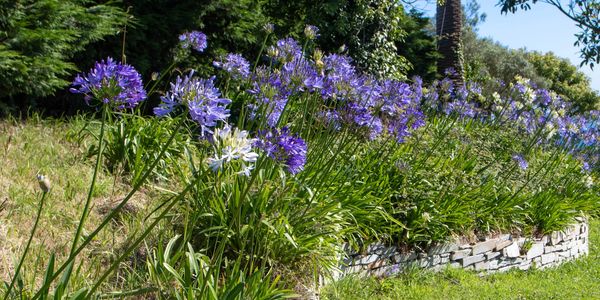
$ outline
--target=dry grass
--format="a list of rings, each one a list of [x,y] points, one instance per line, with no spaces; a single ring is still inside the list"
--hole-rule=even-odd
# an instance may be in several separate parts
[[[26,122],[11,120],[0,121],[0,280],[10,280],[14,267],[24,248],[35,220],[35,216],[41,197],[41,192],[36,179],[36,174],[44,174],[51,180],[52,188],[46,199],[39,226],[32,243],[29,256],[24,265],[22,274],[26,283],[39,283],[44,272],[44,267],[51,253],[55,253],[59,263],[68,254],[86,197],[93,170],[93,160],[85,158],[83,149],[67,140],[67,133],[73,125],[63,121],[41,120],[33,118]],[[92,280],[100,268],[110,261],[126,240],[128,235],[142,226],[142,220],[152,207],[150,200],[157,198],[157,192],[147,190],[137,193],[120,216],[114,220],[112,226],[107,227],[81,256],[82,267],[76,277],[76,285]],[[98,178],[91,211],[83,231],[84,236],[92,230],[129,190],[129,186],[107,174],[101,173]]]

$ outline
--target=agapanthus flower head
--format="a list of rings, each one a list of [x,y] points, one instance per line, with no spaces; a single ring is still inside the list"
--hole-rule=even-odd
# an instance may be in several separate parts
[[[298,136],[289,133],[289,128],[285,127],[281,129],[273,129],[262,134],[262,135],[256,143],[256,146],[264,151],[267,156],[285,165],[288,172],[292,174],[296,174],[302,171],[306,162],[307,146],[304,140]]]
[[[158,107],[154,108],[155,115],[160,116],[164,116],[169,114],[179,106],[185,107],[189,112],[191,118],[198,123],[201,129],[201,136],[208,134],[212,134],[212,129],[216,126],[218,122],[225,122],[229,116],[229,109],[226,107],[231,103],[231,99],[222,98],[219,90],[214,85],[214,77],[207,79],[201,79],[194,76],[194,72],[192,70],[189,74],[183,77],[178,76],[175,82],[171,84],[171,89],[166,95],[161,97],[161,102]]]
[[[526,170],[528,167],[528,163],[524,158],[522,155],[518,154],[514,154],[512,157],[512,158],[518,165],[522,170]]]
[[[319,33],[319,28],[315,26],[311,25],[306,25],[304,32],[305,36],[310,40],[313,40],[319,37],[318,31]]]
[[[230,74],[232,78],[238,79],[243,78],[247,78],[250,73],[250,65],[248,61],[244,57],[239,54],[230,53],[225,57],[223,61],[216,61],[212,63],[216,67],[221,68]]]
[[[214,130],[213,140],[215,148],[215,156],[207,159],[209,167],[214,171],[218,171],[226,164],[236,161],[241,164],[241,170],[236,173],[249,176],[251,171],[254,167],[254,163],[258,159],[258,154],[253,151],[253,145],[257,140],[248,137],[248,132],[237,128],[233,128],[226,123],[223,128]]]
[[[323,78],[318,72],[313,64],[308,60],[302,57],[297,57],[286,63],[282,66],[280,74],[281,81],[290,92],[293,92],[298,90],[303,91],[307,90],[310,91],[323,88],[324,85]]]
[[[270,54],[273,54],[274,58],[282,62],[287,62],[291,61],[295,58],[302,57],[302,49],[298,42],[292,38],[281,39],[281,40],[277,41],[276,46],[273,50],[269,50]]]
[[[270,23],[268,23],[263,26],[263,30],[268,34],[270,34],[274,32],[275,28],[274,24]]]
[[[186,32],[180,35],[179,39],[183,48],[190,48],[190,47],[199,52],[203,52],[207,47],[207,36],[203,33],[199,31],[192,31],[190,32]]]
[[[251,112],[251,117],[258,117],[265,118],[269,127],[275,127],[277,124],[286,105],[291,92],[289,89],[282,84],[281,76],[271,73],[268,69],[259,67],[253,75],[253,79],[252,88],[247,91],[254,96],[256,102],[249,105]]]
[[[133,108],[146,98],[146,92],[143,87],[141,76],[132,66],[120,63],[115,63],[111,57],[96,63],[94,67],[86,74],[81,74],[77,75],[70,89],[71,93],[77,93],[84,94],[84,98],[87,104],[91,105],[90,100],[95,99],[116,109]]]

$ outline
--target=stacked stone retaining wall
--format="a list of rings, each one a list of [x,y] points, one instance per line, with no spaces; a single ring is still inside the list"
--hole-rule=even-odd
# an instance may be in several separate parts
[[[559,231],[537,238],[531,238],[517,237],[510,234],[505,234],[471,243],[449,242],[433,246],[429,250],[420,252],[414,251],[406,252],[400,251],[397,247],[376,243],[369,245],[363,253],[353,253],[349,251],[348,258],[344,260],[339,277],[349,274],[360,274],[381,277],[390,276],[401,272],[410,267],[416,267],[424,269],[439,270],[448,267],[453,267],[473,270],[484,273],[502,272],[512,269],[548,268],[587,254],[589,250],[588,235],[588,224],[583,220],[578,224],[572,225],[563,231]]]

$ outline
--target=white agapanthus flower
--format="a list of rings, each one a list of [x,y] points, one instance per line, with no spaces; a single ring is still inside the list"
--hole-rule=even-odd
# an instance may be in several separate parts
[[[258,159],[258,154],[252,150],[255,139],[249,138],[247,131],[232,127],[227,124],[221,129],[215,129],[214,134],[215,156],[207,159],[207,161],[209,166],[214,172],[222,168],[224,164],[234,161],[240,161],[242,165],[242,170],[236,173],[243,175],[249,176],[250,172],[254,167],[253,164]]]

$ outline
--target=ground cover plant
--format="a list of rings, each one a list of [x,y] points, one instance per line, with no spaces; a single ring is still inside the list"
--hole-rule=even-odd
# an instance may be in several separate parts
[[[457,234],[479,234],[500,231],[521,231],[525,236],[563,229],[579,216],[594,216],[598,211],[598,113],[573,114],[568,104],[550,90],[538,89],[524,77],[487,94],[474,83],[457,86],[447,78],[425,86],[419,77],[408,83],[359,73],[348,56],[322,52],[314,46],[320,29],[308,25],[302,42],[287,37],[263,46],[260,55],[268,64],[253,63],[235,52],[214,59],[213,77],[200,76],[194,70],[180,69],[176,63],[157,76],[156,82],[144,85],[135,67],[108,58],[98,61],[90,71],[76,76],[70,91],[82,95],[85,103],[95,108],[97,120],[89,124],[75,123],[66,146],[84,150],[79,161],[90,171],[89,187],[77,186],[78,214],[70,223],[73,234],[62,239],[63,249],[37,250],[27,242],[18,255],[13,254],[14,266],[1,289],[5,298],[82,298],[131,296],[188,299],[242,299],[294,297],[316,289],[315,281],[338,267],[345,242],[356,248],[376,239],[422,249]],[[152,197],[143,211],[133,215],[119,238],[121,247],[90,270],[87,254],[115,230],[113,224],[136,196],[148,192]],[[10,196],[11,200],[29,198],[39,211],[33,223],[44,222],[46,204],[60,189],[48,188],[44,179],[58,177],[58,187],[64,186],[64,175],[45,169],[39,170],[42,192],[36,196]],[[182,62],[188,57],[201,57],[211,42],[202,32],[182,32],[174,49]],[[119,196],[101,216],[94,213],[99,191],[106,182],[119,183]],[[148,95],[159,94],[161,102],[153,109],[154,117],[142,117],[140,112]],[[167,91],[157,91],[158,81],[169,78],[171,82]],[[44,226],[33,226],[30,236],[37,236]],[[272,26],[264,27],[272,35]]]

